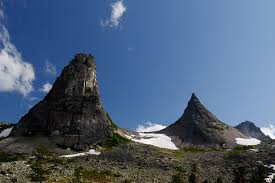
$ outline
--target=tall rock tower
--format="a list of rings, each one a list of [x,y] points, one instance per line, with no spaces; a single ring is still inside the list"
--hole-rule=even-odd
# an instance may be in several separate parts
[[[11,135],[16,136],[27,136],[38,135],[47,136],[57,144],[64,147],[70,147],[74,149],[81,150],[87,149],[89,145],[103,139],[109,138],[112,134],[111,125],[104,111],[102,103],[100,99],[96,76],[96,69],[95,58],[91,55],[80,54],[76,55],[69,65],[64,68],[60,76],[58,77],[49,93],[45,97],[45,98],[36,105],[24,116],[21,119],[12,132]]]

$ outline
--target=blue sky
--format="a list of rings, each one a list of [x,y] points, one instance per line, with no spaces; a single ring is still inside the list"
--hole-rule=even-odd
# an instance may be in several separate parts
[[[5,28],[9,36],[8,42],[14,46],[18,54],[6,60],[16,59],[21,61],[17,63],[22,68],[20,73],[6,77],[2,70],[0,74],[0,119],[5,121],[16,122],[36,103],[44,97],[43,86],[47,83],[52,84],[62,69],[77,52],[91,53],[96,57],[98,76],[102,100],[106,109],[119,126],[130,129],[135,129],[140,123],[148,121],[167,125],[177,120],[183,112],[192,93],[195,92],[202,103],[223,121],[234,126],[244,120],[254,121],[259,126],[275,125],[275,21],[275,1],[235,0],[228,1],[212,0],[203,1],[195,0],[190,1],[180,0],[169,1],[165,0],[126,0],[122,1],[114,0],[83,0],[79,1],[67,0],[49,0],[45,1],[29,0],[0,0],[2,2],[0,16],[2,29]],[[7,51],[3,42],[3,30],[1,30],[2,50],[0,56],[0,69],[3,56]],[[15,79],[22,77],[27,79],[11,86],[6,78]],[[24,63],[31,64],[36,78],[26,71],[30,71]],[[121,3],[122,7],[114,7],[115,3]]]

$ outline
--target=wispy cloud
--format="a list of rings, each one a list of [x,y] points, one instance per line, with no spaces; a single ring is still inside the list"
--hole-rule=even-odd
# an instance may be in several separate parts
[[[45,66],[45,72],[48,74],[55,76],[57,72],[56,69],[55,65],[54,65],[50,62],[47,60],[46,59]]]
[[[0,48],[0,92],[9,92],[16,91],[20,93],[26,97],[33,89],[33,80],[35,79],[35,75],[33,67],[30,63],[25,62],[21,54],[17,49],[15,45],[11,42],[9,33],[6,27],[3,22],[4,16],[5,18],[4,12],[4,8],[1,0],[0,7]]]
[[[38,90],[45,93],[47,93],[51,90],[52,86],[52,84],[51,84],[47,82],[48,83],[46,83]]]
[[[34,101],[39,100],[39,98],[35,97],[27,97],[26,99],[31,102]]]
[[[267,126],[269,127],[262,127],[261,130],[264,134],[270,136],[270,138],[275,139],[275,126],[271,125]]]
[[[127,9],[127,8],[124,4],[123,0],[120,0],[116,2],[111,4],[110,7],[111,5],[112,10],[110,18],[104,21],[101,21],[101,25],[107,27],[105,26],[113,27],[117,27],[121,21],[122,18]]]
[[[139,125],[138,126],[136,130],[138,132],[153,132],[161,130],[167,127],[165,126],[160,124],[149,122],[144,123]]]
[[[3,20],[5,16],[4,13],[4,6],[2,1],[0,1],[0,21],[2,18]]]

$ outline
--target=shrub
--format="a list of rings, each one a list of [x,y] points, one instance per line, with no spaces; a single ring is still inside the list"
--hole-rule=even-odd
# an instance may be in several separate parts
[[[125,144],[130,142],[132,141],[116,133],[113,133],[113,134],[112,138],[102,141],[97,145],[100,145],[106,149],[107,150],[109,150],[113,148],[111,147],[118,146],[120,144]]]
[[[240,166],[240,167],[234,169],[233,172],[234,176],[233,181],[233,183],[245,183],[246,181],[245,182],[246,168],[244,166]]]
[[[100,171],[95,169],[84,169],[83,167],[79,167],[75,169],[73,176],[72,182],[75,183],[82,183],[91,182],[109,182],[109,180],[111,180],[115,177],[120,177],[121,175],[117,173],[113,173],[112,171],[108,170],[104,170]]]
[[[195,165],[193,165],[192,171],[188,179],[189,183],[196,183],[197,181],[197,175],[196,177],[197,170],[197,166]]]
[[[17,161],[19,157],[16,155],[11,154],[3,152],[0,152],[0,162],[6,162]]]
[[[186,171],[185,167],[181,166],[177,166],[176,165],[175,170],[179,172],[185,173]]]
[[[216,181],[216,183],[223,183],[223,179],[220,177],[218,177]]]
[[[43,168],[41,161],[34,161],[33,163],[32,161],[30,168],[31,166],[32,172],[30,176],[32,181],[42,182],[43,181],[47,180],[47,176],[49,173],[49,171]]]
[[[181,177],[180,173],[178,173],[172,176],[172,183],[183,183],[183,181]]]
[[[263,183],[267,182],[265,180],[267,173],[266,167],[265,167],[261,165],[259,166],[258,166],[256,170],[252,173],[252,176],[250,182],[253,183]]]
[[[245,152],[247,149],[247,147],[243,146],[238,146],[236,147],[232,150],[228,151],[226,155],[225,154],[223,158],[225,159],[229,159],[240,158],[243,153],[245,153]]]
[[[187,147],[182,149],[186,152],[204,152],[209,151],[209,149],[200,147]]]
[[[44,147],[45,146],[39,145],[34,150],[32,154],[34,157],[34,159],[31,159],[30,162],[30,166],[32,170],[32,172],[30,175],[30,177],[32,181],[41,182],[47,180],[47,177],[49,173],[49,170],[45,169],[44,170],[43,163],[44,165],[46,161],[47,163],[48,156],[50,156],[50,152]]]
[[[110,115],[108,115],[110,114],[106,112],[106,114],[105,112],[106,116],[110,122],[111,123],[111,127],[113,131],[117,129],[118,127],[117,126],[113,121]]]

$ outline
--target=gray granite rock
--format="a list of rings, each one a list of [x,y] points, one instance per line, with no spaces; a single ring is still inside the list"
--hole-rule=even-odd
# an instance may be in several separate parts
[[[273,140],[268,136],[267,136],[262,132],[260,128],[256,126],[253,122],[247,121],[241,123],[235,127],[237,129],[244,134],[249,137],[256,138],[264,142],[270,142]]]
[[[96,76],[96,70],[95,59],[92,55],[77,54],[70,64],[64,68],[61,74],[54,83],[52,88],[42,101],[37,104],[24,116],[20,120],[11,133],[12,136],[26,136],[41,135],[50,137],[57,144],[63,147],[69,147],[78,150],[85,150],[92,144],[100,140],[111,137],[112,133],[110,122],[106,116],[100,97]]]
[[[176,122],[164,129],[159,132],[166,134],[172,138],[172,139],[178,147],[185,146],[199,145],[200,146],[223,146],[232,147],[236,145],[236,139],[234,138],[240,137],[245,138],[247,137],[237,130],[221,122],[218,118],[205,108],[193,93],[192,96],[188,104],[188,105],[183,114]]]

